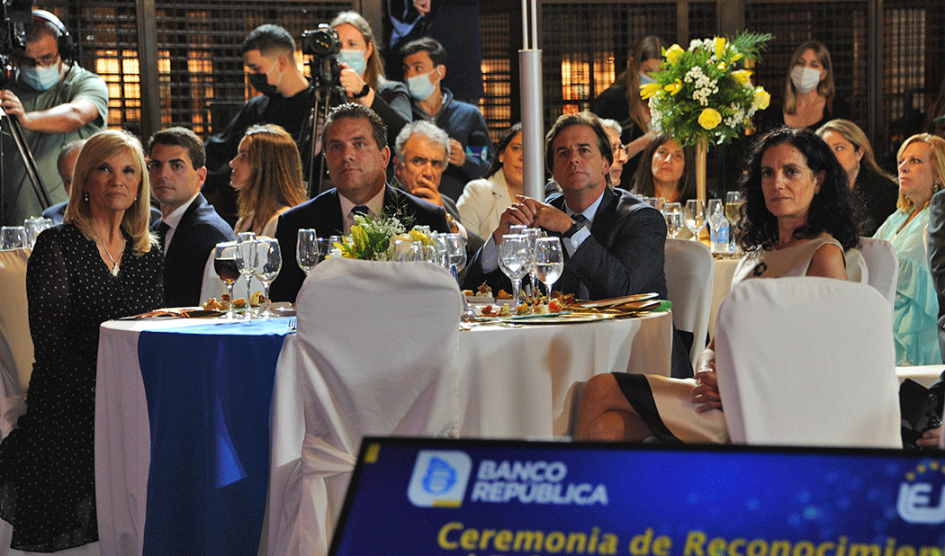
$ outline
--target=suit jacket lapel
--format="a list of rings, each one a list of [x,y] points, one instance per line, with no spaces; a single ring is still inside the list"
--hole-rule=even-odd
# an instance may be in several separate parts
[[[328,201],[328,205],[327,209],[323,215],[318,215],[325,218],[327,226],[331,232],[327,235],[344,235],[344,216],[341,211],[340,197],[337,189],[334,189]]]

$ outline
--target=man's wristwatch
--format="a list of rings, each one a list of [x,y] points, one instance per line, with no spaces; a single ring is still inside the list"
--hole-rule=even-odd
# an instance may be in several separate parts
[[[367,96],[370,91],[370,87],[366,82],[365,84],[361,91],[357,93],[352,95],[354,99],[355,98],[362,98],[366,96]]]
[[[563,238],[569,239],[576,233],[582,229],[584,225],[576,221],[572,221],[572,224],[570,228],[562,234]]]

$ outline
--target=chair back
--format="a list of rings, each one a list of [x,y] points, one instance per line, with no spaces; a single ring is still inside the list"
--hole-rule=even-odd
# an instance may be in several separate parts
[[[716,331],[716,371],[729,433],[734,443],[791,445],[901,448],[900,421],[891,307],[871,286],[826,278],[794,277],[747,280],[735,287],[720,307]]]
[[[447,271],[430,263],[367,262],[336,257],[319,264],[304,282],[297,299],[297,365],[299,387],[304,406],[305,435],[301,454],[302,496],[299,512],[301,554],[325,555],[338,516],[361,439],[364,435],[457,436],[460,427],[459,390],[457,351],[462,298],[456,282]]]
[[[861,247],[858,249],[864,260],[868,269],[868,284],[878,290],[887,300],[891,307],[894,306],[898,280],[898,258],[894,248],[890,242],[879,238],[861,238]]]
[[[672,303],[673,323],[677,329],[694,334],[690,353],[691,360],[694,368],[700,355],[705,348],[711,310],[714,275],[714,261],[710,249],[700,242],[670,238],[666,240],[664,269],[669,299]]]
[[[26,269],[31,249],[18,249],[0,252],[0,314],[0,438],[5,437],[13,427],[17,419],[25,410],[25,395],[30,379],[34,360],[33,345],[29,328],[28,306],[26,290]]]

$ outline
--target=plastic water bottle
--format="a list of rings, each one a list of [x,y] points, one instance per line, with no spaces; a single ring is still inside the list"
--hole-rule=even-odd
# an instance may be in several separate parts
[[[711,226],[711,249],[712,253],[727,254],[731,252],[730,241],[730,225],[727,219],[723,216],[717,225]]]

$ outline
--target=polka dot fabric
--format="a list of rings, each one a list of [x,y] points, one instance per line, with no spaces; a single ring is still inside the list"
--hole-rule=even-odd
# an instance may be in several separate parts
[[[96,363],[100,324],[104,321],[151,310],[163,305],[162,256],[157,248],[136,257],[128,240],[116,278],[100,256],[95,243],[85,238],[74,225],[64,224],[41,233],[27,265],[27,288],[30,330],[34,345],[35,362],[27,396],[27,410],[8,437],[0,444],[0,517],[14,525],[11,548],[45,553],[98,541],[95,500],[93,446]]]

